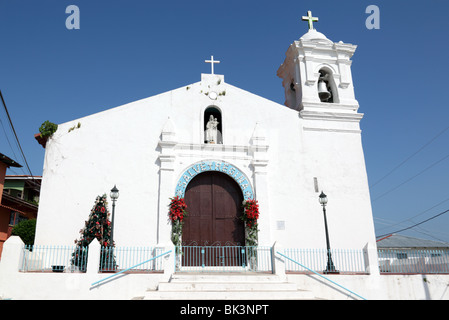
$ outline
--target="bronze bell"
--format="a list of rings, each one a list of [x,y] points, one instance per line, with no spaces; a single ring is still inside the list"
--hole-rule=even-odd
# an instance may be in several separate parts
[[[319,97],[322,102],[326,102],[331,97],[331,93],[327,90],[327,86],[325,81],[321,80],[320,80],[318,84],[318,91]]]

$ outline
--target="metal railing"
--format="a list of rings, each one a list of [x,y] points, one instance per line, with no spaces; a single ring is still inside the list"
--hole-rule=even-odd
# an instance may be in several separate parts
[[[273,273],[272,248],[259,246],[255,247],[247,246],[182,246],[175,249],[176,272],[254,272]],[[88,256],[88,248],[78,246],[36,245],[23,247],[23,258],[18,270],[24,272],[86,272]],[[449,274],[449,250],[406,250],[378,249],[378,261],[380,272],[387,274]],[[161,254],[165,248],[157,247],[117,247],[113,248],[101,248],[99,272],[119,272],[123,270],[130,272],[162,272],[164,267],[161,259],[153,259]],[[292,272],[307,273],[311,272],[324,273],[327,263],[328,257],[326,249],[286,248],[281,252],[294,261],[300,261],[301,265],[289,260],[285,262],[285,272]],[[343,274],[367,274],[367,268],[363,249],[355,250],[331,249],[331,256],[336,270]]]
[[[326,280],[343,289],[351,294],[356,296],[362,299],[362,300],[366,300],[365,298],[347,288],[328,278],[305,266],[298,262],[294,260],[282,253],[278,252],[276,253],[283,257],[289,261],[294,263],[311,272]]]
[[[176,271],[181,272],[254,272],[273,273],[272,260],[272,248],[260,246],[181,246],[175,248],[176,256],[175,254]]]
[[[36,245],[32,246],[24,246],[22,263],[19,269],[23,272],[86,272],[88,257],[88,247],[73,246],[41,245]],[[99,270],[101,272],[118,272],[125,269],[130,272],[163,272],[163,265],[161,259],[152,259],[163,252],[163,248],[157,247],[101,247]],[[139,263],[143,261],[148,261],[145,263]]]
[[[96,286],[103,282],[110,280],[115,277],[119,275],[129,271],[135,269],[140,266],[148,263],[157,259],[170,253],[171,253],[172,250],[169,250],[169,251],[162,253],[150,259],[137,264],[126,269],[122,270],[107,277],[97,281],[91,284],[91,286]]]
[[[378,249],[378,257],[380,272],[383,273],[410,274],[449,274],[449,250],[431,250],[397,249]]]
[[[163,252],[164,248],[158,247],[101,247],[100,264],[100,272],[117,272],[126,269],[130,272],[163,272],[163,267],[161,259],[152,259]],[[139,263],[143,261],[148,261],[145,263]]]
[[[29,245],[23,247],[23,258],[19,270],[23,272],[85,272],[86,268],[88,252],[88,248],[73,246],[41,245],[27,246]]]
[[[311,269],[315,272],[324,272],[326,268],[328,260],[328,253],[327,249],[316,249],[294,248],[284,248],[284,254],[291,258],[293,262],[289,260],[285,262],[285,268],[286,272],[292,272],[309,273]],[[344,273],[349,274],[367,274],[363,249],[331,249],[330,251],[332,260],[335,267],[335,270],[342,274]],[[305,268],[293,261],[299,261],[308,268]]]

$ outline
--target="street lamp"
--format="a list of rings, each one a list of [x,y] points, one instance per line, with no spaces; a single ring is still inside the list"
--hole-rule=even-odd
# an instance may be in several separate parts
[[[119,195],[119,191],[116,187],[116,185],[113,185],[115,186],[111,189],[110,196],[111,200],[112,198],[112,209],[111,234],[111,245],[113,245],[113,236],[114,224],[115,218],[114,220],[115,210],[115,201],[118,199]]]
[[[334,264],[333,263],[330,248],[330,244],[328,232],[327,222],[326,213],[326,209],[325,207],[328,201],[326,194],[322,191],[320,195],[319,196],[319,203],[323,206],[323,210],[325,227],[326,238],[327,252],[328,261],[327,262],[326,270],[324,270],[324,273],[339,273],[335,268]]]

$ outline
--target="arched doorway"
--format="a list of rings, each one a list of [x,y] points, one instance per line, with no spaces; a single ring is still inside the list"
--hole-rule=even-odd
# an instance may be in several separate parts
[[[244,225],[240,218],[242,214],[242,207],[243,195],[241,189],[235,180],[223,173],[215,171],[208,171],[197,175],[190,181],[186,189],[185,198],[189,213],[184,222],[182,240],[184,246],[244,246],[245,240]]]

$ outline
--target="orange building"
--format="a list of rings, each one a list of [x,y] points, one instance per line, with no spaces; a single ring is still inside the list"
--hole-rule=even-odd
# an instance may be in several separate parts
[[[27,219],[37,219],[38,200],[41,181],[42,177],[34,177],[22,175],[6,176],[6,170],[10,167],[22,167],[19,163],[0,153],[0,259],[3,247],[3,244],[11,234],[13,226],[22,220]]]

